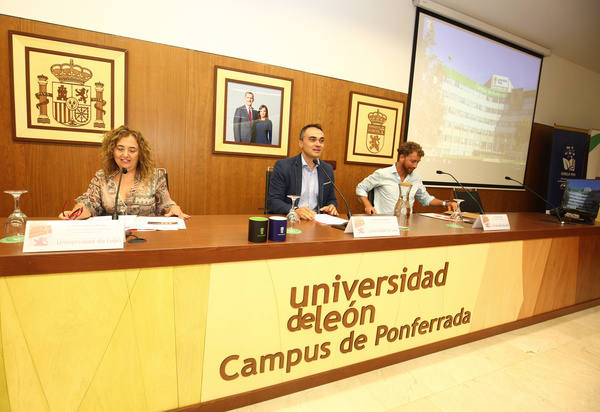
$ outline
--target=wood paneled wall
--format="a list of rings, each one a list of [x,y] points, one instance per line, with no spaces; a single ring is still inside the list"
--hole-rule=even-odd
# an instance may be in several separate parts
[[[254,62],[121,37],[0,15],[0,57],[0,151],[1,167],[0,189],[26,189],[30,192],[22,197],[22,209],[28,216],[57,216],[65,200],[71,201],[85,190],[95,171],[100,167],[98,147],[68,144],[17,142],[13,139],[9,65],[8,31],[13,30],[119,48],[128,49],[128,125],[143,132],[152,144],[158,166],[168,168],[171,195],[188,214],[260,214],[264,199],[264,177],[266,168],[274,163],[274,159],[213,154],[214,70],[215,65],[293,79],[291,127],[290,132],[290,156],[298,153],[298,132],[304,124],[317,122],[323,125],[327,141],[323,159],[336,161],[335,180],[356,214],[362,211],[354,192],[356,184],[377,168],[344,164],[349,93],[353,91],[398,100],[404,99],[406,94],[365,85]],[[534,124],[526,179],[526,183],[541,193],[545,193],[552,127]],[[543,203],[526,192],[482,190],[480,195],[488,211],[530,211],[543,209]],[[12,209],[12,202],[8,195],[0,193],[0,216],[7,216]],[[430,189],[432,194],[441,199],[450,198],[450,189]],[[426,210],[418,205],[416,211]]]

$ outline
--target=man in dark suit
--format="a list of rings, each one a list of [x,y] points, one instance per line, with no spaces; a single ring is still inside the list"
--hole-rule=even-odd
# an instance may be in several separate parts
[[[322,127],[318,124],[309,124],[301,129],[299,144],[301,153],[294,157],[278,160],[275,164],[270,183],[268,202],[268,208],[271,213],[287,214],[291,207],[291,201],[286,195],[299,195],[297,212],[300,218],[309,220],[314,218],[316,212],[320,211],[336,216],[338,215],[336,199],[333,186],[327,175],[334,179],[332,166],[319,160],[324,145],[325,139]]]
[[[233,122],[234,136],[235,142],[251,143],[255,141],[256,131],[253,123],[259,119],[259,112],[251,107],[254,100],[254,96],[253,93],[249,91],[245,93],[245,105],[239,107],[235,110]]]

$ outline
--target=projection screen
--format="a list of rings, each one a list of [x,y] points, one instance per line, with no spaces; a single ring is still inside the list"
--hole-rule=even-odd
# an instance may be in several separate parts
[[[449,176],[436,174],[436,169],[452,173],[464,186],[486,188],[522,188],[504,179],[507,175],[520,181],[524,179],[542,61],[542,56],[419,8],[416,19],[409,99],[406,140],[415,141],[422,144],[425,154],[417,170],[427,185],[454,186],[454,182]]]

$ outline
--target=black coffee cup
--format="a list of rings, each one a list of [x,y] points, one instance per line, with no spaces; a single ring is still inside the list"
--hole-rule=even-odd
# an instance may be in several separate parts
[[[250,217],[249,220],[248,236],[248,240],[255,243],[266,242],[267,238],[268,230],[268,219],[265,217]]]

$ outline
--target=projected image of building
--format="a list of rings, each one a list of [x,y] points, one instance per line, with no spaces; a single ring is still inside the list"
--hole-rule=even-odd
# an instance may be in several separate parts
[[[480,84],[444,65],[442,74],[438,80],[441,84],[439,96],[443,110],[439,126],[438,142],[431,148],[432,154],[451,156],[467,156],[489,161],[503,161],[524,163],[527,150],[528,140],[521,137],[528,137],[531,125],[529,113],[533,111],[535,100],[535,90],[526,91],[521,88],[514,88],[509,78],[495,74],[484,84]]]

